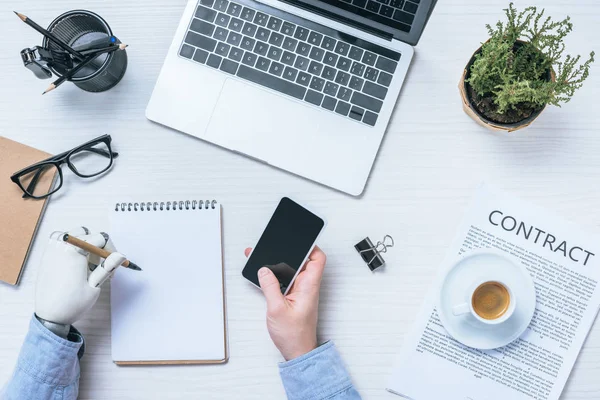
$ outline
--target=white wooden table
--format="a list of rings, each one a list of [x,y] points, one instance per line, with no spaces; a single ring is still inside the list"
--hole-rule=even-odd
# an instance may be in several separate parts
[[[440,1],[422,38],[365,193],[356,199],[146,121],[144,111],[186,1],[8,0],[0,8],[0,134],[55,154],[107,132],[121,155],[110,173],[92,182],[66,174],[65,186],[50,202],[19,287],[0,284],[0,382],[8,380],[33,311],[36,272],[50,232],[83,224],[95,230],[108,229],[108,206],[121,199],[132,198],[147,201],[157,199],[217,198],[224,206],[224,240],[231,361],[222,366],[116,367],[110,357],[109,287],[105,288],[96,306],[77,326],[87,337],[87,351],[82,363],[80,399],[281,399],[285,396],[278,376],[277,363],[281,358],[269,339],[264,323],[265,305],[260,293],[242,278],[243,248],[254,243],[280,197],[285,194],[313,206],[328,218],[329,225],[320,244],[329,257],[323,285],[319,331],[322,340],[334,338],[362,395],[367,399],[392,399],[383,388],[395,355],[410,328],[477,183],[487,181],[551,209],[580,224],[596,227],[600,224],[600,120],[595,93],[600,93],[600,67],[594,64],[590,78],[567,106],[547,109],[531,127],[510,137],[495,136],[477,125],[462,112],[456,85],[470,54],[487,38],[484,24],[502,19],[506,0],[466,0]],[[21,64],[18,51],[40,42],[41,37],[11,14],[14,8],[44,25],[64,11],[81,7],[100,13],[129,48],[129,69],[122,83],[105,94],[88,94],[69,84],[48,95],[40,95],[49,82],[36,80]],[[570,14],[576,27],[568,42],[570,52],[586,54],[593,49],[600,50],[600,3],[594,0],[533,0],[516,2],[521,8],[535,2],[556,18]],[[600,326],[595,324],[564,391],[563,400],[600,399]],[[372,275],[352,246],[366,235],[377,241],[386,233],[395,237],[398,246],[386,255],[388,267]],[[193,331],[185,340],[195,340]]]

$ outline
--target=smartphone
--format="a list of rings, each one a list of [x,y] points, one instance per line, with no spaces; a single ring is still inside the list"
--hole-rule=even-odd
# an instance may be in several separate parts
[[[266,267],[272,270],[279,281],[282,293],[286,295],[314,247],[316,241],[326,225],[325,220],[287,197],[282,198],[255,247],[254,247],[242,272],[243,276],[256,286],[260,287],[257,274],[259,269]]]

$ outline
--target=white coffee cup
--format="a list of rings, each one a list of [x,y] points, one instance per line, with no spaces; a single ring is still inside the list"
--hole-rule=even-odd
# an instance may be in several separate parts
[[[452,313],[456,316],[463,315],[469,313],[476,319],[481,322],[488,325],[495,325],[500,324],[508,320],[515,311],[517,300],[513,292],[508,285],[498,280],[492,279],[479,279],[467,293],[467,301],[452,307]],[[474,305],[475,302],[474,297],[478,292],[485,290],[488,286],[501,291],[500,287],[506,290],[507,301],[507,305],[502,304],[501,306],[503,313],[497,317],[491,315],[485,318],[479,314],[486,314],[480,309],[478,313]]]

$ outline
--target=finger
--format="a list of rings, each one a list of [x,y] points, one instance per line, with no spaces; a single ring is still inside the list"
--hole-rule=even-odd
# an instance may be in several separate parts
[[[91,287],[98,287],[114,274],[114,271],[126,260],[125,256],[119,253],[113,253],[107,257],[102,264],[91,273],[88,279],[88,282]]]
[[[245,256],[248,257],[250,254],[252,250],[252,248],[246,248],[244,251]]]
[[[303,272],[305,275],[304,279],[308,281],[313,285],[319,287],[322,279],[326,263],[326,256],[324,252],[317,246],[316,246],[311,254]]]
[[[97,247],[102,248],[106,245],[106,240],[104,236],[100,233],[96,233],[77,237],[80,239]]]
[[[285,301],[282,292],[281,294],[280,284],[278,280],[272,271],[266,267],[262,267],[258,272],[258,277],[260,285],[267,302],[267,308],[270,310],[274,310],[280,307],[285,304]]]

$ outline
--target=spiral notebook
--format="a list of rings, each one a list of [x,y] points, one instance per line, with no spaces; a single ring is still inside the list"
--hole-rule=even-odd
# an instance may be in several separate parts
[[[221,205],[215,201],[195,201],[119,203],[111,210],[111,238],[119,252],[123,253],[142,268],[141,272],[119,268],[111,282],[111,312],[112,358],[117,365],[161,364],[210,364],[226,362],[228,358],[224,277],[222,258],[221,219]]]

